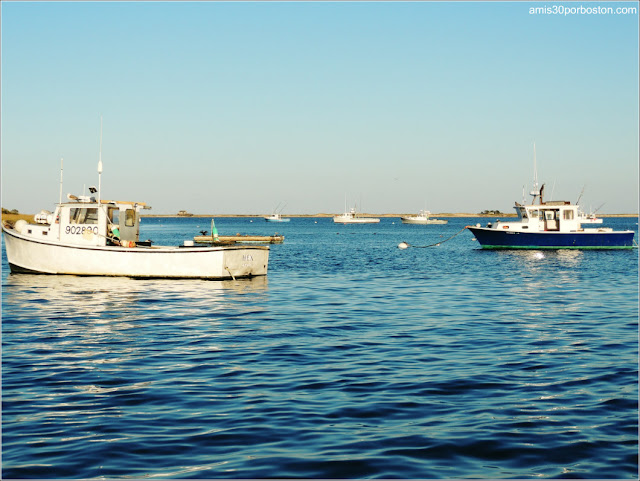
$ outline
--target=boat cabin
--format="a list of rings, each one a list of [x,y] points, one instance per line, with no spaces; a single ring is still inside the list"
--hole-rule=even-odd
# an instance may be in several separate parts
[[[126,247],[132,247],[139,243],[140,210],[151,208],[144,203],[101,200],[99,204],[94,197],[76,196],[69,195],[70,202],[58,204],[53,214],[44,211],[35,216],[36,225],[28,224],[21,232],[26,235],[59,242],[62,244],[92,246],[120,245]]]
[[[581,229],[580,218],[578,211],[579,205],[574,205],[567,201],[550,201],[537,204],[523,205],[516,202],[515,209],[518,216],[518,222],[499,222],[501,229],[511,229],[521,231],[546,232],[574,232]]]

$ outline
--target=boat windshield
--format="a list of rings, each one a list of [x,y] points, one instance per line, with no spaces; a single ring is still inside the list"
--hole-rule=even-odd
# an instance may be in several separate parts
[[[70,213],[69,224],[98,224],[98,208],[71,208]]]
[[[522,207],[519,207],[519,211],[521,216],[521,218],[525,219],[528,218],[527,212],[524,206],[520,206]]]

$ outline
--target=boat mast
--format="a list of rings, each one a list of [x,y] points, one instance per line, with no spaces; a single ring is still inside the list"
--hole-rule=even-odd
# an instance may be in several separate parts
[[[536,203],[535,202],[536,198],[539,198],[541,206],[542,204],[542,200],[541,189],[539,188],[537,172],[536,150],[535,145],[535,141],[533,145],[534,155],[534,172],[533,189],[530,193],[533,197],[532,205]]]
[[[60,216],[61,214],[62,197],[63,189],[63,158],[61,158],[60,180],[59,201],[59,206],[57,210],[56,209],[57,214],[56,215]],[[62,239],[61,238],[61,222],[57,222],[58,224],[58,240]]]
[[[61,158],[60,178],[59,200],[59,204],[62,204],[63,183],[63,158]]]
[[[100,117],[100,145],[99,152],[98,173],[99,177],[98,188],[98,204],[102,203],[101,202],[101,176],[103,168],[101,157],[102,149],[102,114]]]

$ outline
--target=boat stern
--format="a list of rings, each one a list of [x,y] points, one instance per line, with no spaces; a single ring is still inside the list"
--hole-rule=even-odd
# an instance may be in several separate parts
[[[267,275],[268,266],[269,250],[269,246],[252,246],[250,247],[227,248],[224,250],[223,265],[224,271],[233,278],[261,276]]]

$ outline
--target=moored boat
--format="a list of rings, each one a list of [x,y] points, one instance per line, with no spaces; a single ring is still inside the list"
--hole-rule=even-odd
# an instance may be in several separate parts
[[[61,174],[60,191],[60,200],[53,212],[43,211],[34,217],[33,224],[21,219],[14,223],[4,222],[2,228],[7,258],[11,271],[15,273],[50,274],[66,274],[86,276],[121,276],[137,278],[175,278],[230,279],[267,275],[269,246],[217,246],[193,247],[193,241],[185,241],[185,246],[158,246],[149,241],[139,241],[140,211],[151,208],[142,202],[111,201],[100,199],[100,189],[91,188],[91,194],[97,193],[98,197],[68,195],[68,202],[62,202],[62,178]],[[102,171],[102,160],[98,165],[99,177]]]
[[[426,210],[420,210],[418,214],[414,216],[405,216],[401,217],[402,223],[411,224],[447,224],[449,220],[430,218],[431,213]]]
[[[277,213],[274,213],[273,215],[267,216],[264,217],[265,221],[270,222],[288,222],[291,220],[288,218],[283,218],[281,214]]]
[[[350,211],[343,213],[345,214],[334,216],[333,219],[334,223],[351,224],[379,223],[381,219],[370,217],[365,217],[360,214],[358,214],[355,208],[351,208]]]
[[[514,207],[518,217],[517,221],[502,221],[498,220],[482,228],[480,224],[468,227],[483,249],[625,249],[634,247],[634,230],[615,231],[611,228],[602,227],[594,228],[582,228],[579,206],[568,201],[543,201],[544,183],[540,189],[534,180],[533,200],[531,204],[525,205],[516,202]]]
[[[233,244],[248,244],[252,243],[267,244],[280,244],[284,242],[284,236],[276,233],[272,236],[246,235],[242,235],[238,233],[234,236],[219,236],[203,235],[194,237],[194,242],[199,243],[206,243],[213,244],[217,243],[222,244],[226,243]]]
[[[603,223],[603,219],[596,216],[596,214],[594,213],[587,214],[583,212],[579,212],[580,219],[580,223],[583,224],[601,224]]]
[[[286,202],[280,202],[273,211],[271,215],[264,217],[265,221],[270,222],[288,222],[291,220],[288,218],[283,218],[281,212],[284,208],[286,206]]]
[[[150,208],[143,203],[130,202],[81,200],[58,204],[54,213],[43,213],[38,215],[34,224],[18,220],[13,226],[3,223],[4,244],[10,268],[13,273],[63,274],[94,276],[120,276],[146,278],[181,278],[226,279],[267,275],[269,246],[217,246],[207,247],[157,246],[148,241],[139,241],[140,209]]]

